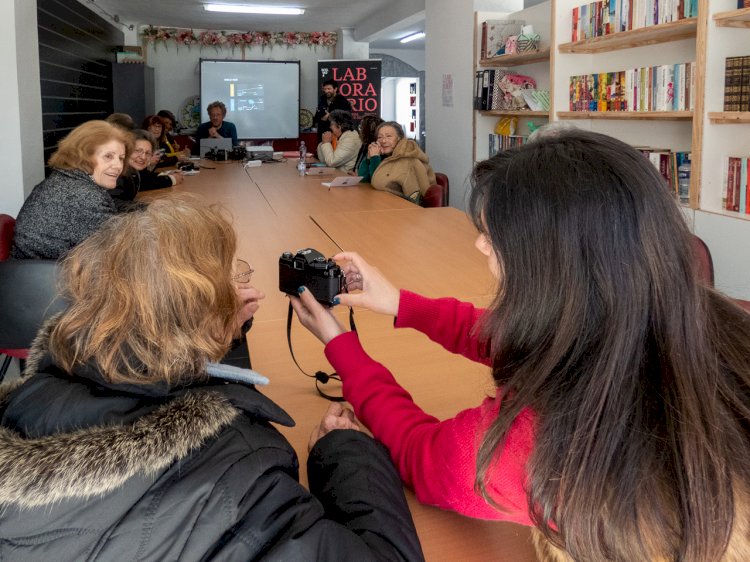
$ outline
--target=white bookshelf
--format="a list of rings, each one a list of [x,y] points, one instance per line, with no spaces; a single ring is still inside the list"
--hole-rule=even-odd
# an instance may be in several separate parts
[[[513,13],[476,12],[475,49],[474,69],[482,68],[479,53],[481,22],[488,19],[525,19],[542,36],[542,48],[550,47],[549,61],[542,60],[514,68],[519,72],[534,77],[541,88],[548,87],[551,93],[549,120],[570,120],[577,126],[611,135],[631,144],[691,152],[693,157],[689,206],[683,208],[688,224],[706,241],[713,255],[718,287],[734,297],[750,300],[750,215],[722,210],[725,159],[729,156],[750,156],[750,112],[723,112],[724,66],[726,57],[750,55],[750,9],[736,10],[736,0],[699,0],[698,18],[572,43],[572,9],[585,3],[581,0],[551,0],[530,8]],[[569,111],[569,81],[571,76],[615,71],[696,61],[696,109],[691,112],[634,113],[625,115],[575,114]],[[474,111],[474,158],[479,161],[487,156],[487,136],[493,129],[498,117],[494,112]],[[519,134],[526,134],[521,116]]]

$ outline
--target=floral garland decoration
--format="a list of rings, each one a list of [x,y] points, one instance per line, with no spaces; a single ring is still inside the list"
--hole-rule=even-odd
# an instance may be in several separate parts
[[[213,31],[209,30],[197,32],[192,29],[185,29],[150,26],[143,28],[141,36],[151,45],[162,41],[165,45],[171,40],[179,46],[184,45],[189,47],[193,45],[221,47],[254,46],[269,47],[306,45],[313,48],[320,46],[327,47],[334,47],[337,42],[337,32],[267,32],[249,31],[245,32]]]

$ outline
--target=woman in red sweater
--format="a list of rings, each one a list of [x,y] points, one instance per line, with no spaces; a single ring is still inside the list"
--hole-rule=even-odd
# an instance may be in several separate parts
[[[475,517],[508,520],[535,526],[538,549],[549,560],[678,560],[694,562],[750,559],[748,494],[750,468],[750,317],[726,297],[697,281],[689,229],[658,171],[635,148],[598,133],[571,130],[557,132],[476,165],[469,211],[480,233],[476,244],[499,282],[496,297],[487,311],[453,299],[429,299],[398,289],[355,253],[339,253],[349,286],[362,292],[338,296],[341,303],[395,316],[395,327],[415,327],[448,350],[490,365],[498,393],[478,406],[442,422],[421,410],[385,367],[368,357],[354,333],[347,331],[303,289],[293,305],[302,323],[326,344],[326,356],[342,378],[344,394],[358,416],[387,447],[405,483],[414,489],[420,501]]]

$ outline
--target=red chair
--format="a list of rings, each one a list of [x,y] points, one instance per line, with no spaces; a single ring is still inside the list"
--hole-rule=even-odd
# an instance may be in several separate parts
[[[436,173],[436,184],[429,187],[426,192],[422,200],[422,206],[426,208],[435,207],[445,207],[449,205],[449,178],[444,174],[440,173]]]
[[[709,250],[704,241],[697,236],[693,235],[693,248],[697,263],[697,273],[700,279],[708,285],[714,287],[714,271],[712,258]],[[750,301],[738,299],[734,299],[737,304],[745,310],[750,312]]]
[[[5,214],[0,214],[0,261],[6,261],[10,255],[15,226],[15,220],[12,216]],[[3,378],[13,358],[25,359],[27,355],[27,350],[5,349],[0,349],[0,354],[5,356],[0,367],[0,381]]]
[[[714,287],[714,271],[712,258],[709,249],[703,240],[694,234],[692,237],[693,245],[693,249],[697,262],[697,271],[699,279],[711,287]]]
[[[16,220],[12,216],[5,214],[0,214],[0,261],[5,261],[9,258],[12,244]]]

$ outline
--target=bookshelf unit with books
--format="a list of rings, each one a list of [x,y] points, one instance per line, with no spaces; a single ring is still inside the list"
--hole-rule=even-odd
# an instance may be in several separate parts
[[[548,104],[552,98],[550,77],[552,30],[551,17],[553,13],[552,0],[513,13],[475,12],[475,34],[474,67],[475,73],[482,73],[486,71],[510,69],[515,73],[532,78],[536,83],[536,89],[550,91]],[[497,138],[491,138],[500,119],[512,118],[517,120],[517,128],[507,141],[515,142],[514,137],[526,138],[533,128],[548,123],[550,115],[549,110],[486,108],[475,107],[473,114],[473,147],[472,152],[474,161],[483,160],[490,156],[490,147],[502,144]],[[488,57],[486,51],[482,53],[482,22],[495,20],[505,20],[522,21],[527,25],[532,25],[535,33],[539,35],[538,50],[534,51]]]
[[[656,1],[631,0],[631,11],[627,20],[621,13],[605,20],[608,34],[601,34],[602,26],[589,26],[585,31],[573,23],[574,13],[580,15],[584,8],[582,0],[556,0],[557,45],[555,78],[554,120],[576,120],[576,126],[609,134],[633,145],[663,147],[674,152],[692,152],[693,161],[700,156],[700,142],[695,142],[696,129],[694,116],[700,112],[701,76],[697,54],[697,38],[699,34],[700,18],[670,12],[666,19],[681,18],[649,25],[635,23],[636,3],[642,2],[641,8],[652,7]],[[602,93],[595,85],[593,93],[584,91],[583,108],[578,100],[577,81],[590,75],[604,77],[605,88]],[[691,172],[690,207],[697,206],[700,165],[694,165]],[[593,111],[587,111],[585,100],[604,96],[603,103],[594,103]],[[609,6],[615,11],[625,4],[620,1],[610,0]],[[682,88],[675,88],[679,73],[683,73]],[[616,81],[617,89],[611,87],[613,76]],[[658,87],[657,76],[663,86]],[[603,21],[595,16],[594,21]]]
[[[548,65],[540,62],[523,66],[523,72],[537,77],[547,73],[551,95],[549,121],[570,120],[578,127],[608,134],[639,147],[660,147],[674,153],[690,152],[692,157],[689,203],[682,208],[691,229],[707,243],[714,259],[717,287],[731,296],[750,300],[750,214],[726,209],[727,191],[726,187],[730,158],[734,164],[750,157],[750,111],[724,111],[725,62],[728,57],[750,57],[750,8],[737,9],[737,0],[693,0],[695,13],[683,19],[595,37],[573,39],[572,10],[584,4],[584,0],[551,0],[539,5],[549,11],[550,30],[548,37],[540,23],[533,22],[543,39],[549,38],[551,49]],[[679,111],[570,111],[570,93],[571,77],[621,72],[630,69],[664,67],[694,62],[693,108]],[[474,110],[475,149],[473,153],[476,160],[486,157],[487,136],[499,114]],[[481,22],[497,15],[477,13],[474,41],[478,47]],[[480,56],[475,56],[474,70],[484,68]],[[650,6],[659,0],[628,0]],[[520,12],[503,16],[522,19]],[[746,209],[750,194],[749,189],[745,195]],[[534,13],[541,22],[542,14]]]
[[[708,18],[706,51],[708,61],[706,76],[706,93],[705,98],[706,118],[703,140],[703,157],[704,175],[701,184],[699,209],[696,213],[696,219],[704,212],[714,215],[713,220],[728,219],[734,223],[741,224],[745,239],[750,241],[750,214],[744,209],[739,211],[728,209],[727,200],[732,201],[732,195],[727,196],[727,185],[729,181],[729,158],[746,159],[750,154],[750,111],[725,111],[729,81],[726,62],[728,58],[750,57],[750,8],[736,9],[736,0],[710,0],[708,8]],[[745,259],[750,262],[750,250],[745,248]],[[743,201],[748,192],[743,188]]]

